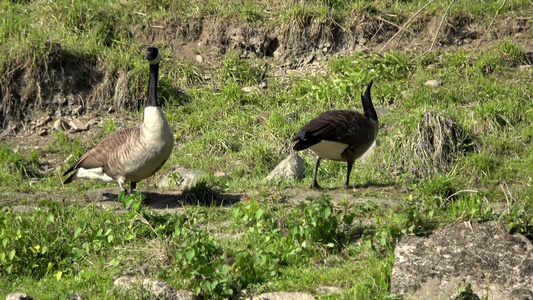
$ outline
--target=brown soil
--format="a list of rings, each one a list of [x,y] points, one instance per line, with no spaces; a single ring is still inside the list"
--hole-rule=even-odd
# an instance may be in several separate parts
[[[332,56],[357,51],[385,52],[390,50],[403,51],[428,51],[441,21],[441,16],[416,18],[404,31],[389,42],[402,24],[393,24],[384,18],[360,14],[353,16],[352,26],[342,27],[334,23],[312,22],[304,26],[290,23],[277,28],[259,27],[253,24],[221,19],[200,19],[174,23],[156,22],[146,28],[132,26],[129,30],[133,39],[145,45],[156,45],[171,49],[176,57],[193,61],[199,52],[203,58],[202,67],[206,73],[216,68],[221,57],[229,50],[241,50],[248,56],[267,60],[275,66],[270,71],[273,75],[288,69],[308,74],[309,69],[315,69]],[[47,59],[33,65],[18,58],[14,59],[1,82],[0,128],[3,134],[18,133],[25,130],[35,118],[34,112],[46,112],[54,116],[89,115],[100,114],[102,110],[110,108],[131,110],[138,107],[138,100],[143,97],[141,89],[131,94],[128,84],[129,73],[125,70],[106,70],[97,57],[79,58],[56,43],[49,43],[47,47]],[[529,38],[532,32],[528,19],[498,19],[481,42],[487,24],[470,23],[465,20],[448,19],[441,28],[434,50],[464,48],[475,48],[480,42],[480,49],[486,48],[506,36],[522,44],[526,51],[533,51],[533,40]]]

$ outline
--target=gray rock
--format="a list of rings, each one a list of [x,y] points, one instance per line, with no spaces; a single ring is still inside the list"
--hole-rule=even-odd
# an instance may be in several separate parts
[[[175,168],[170,172],[162,179],[161,179],[157,185],[159,187],[172,187],[170,186],[178,187],[181,189],[189,188],[194,186],[200,177],[205,176],[205,172],[198,170],[194,170],[183,168]]]
[[[69,123],[69,125],[72,129],[73,131],[77,132],[86,131],[88,128],[85,124],[77,119],[72,119]]]
[[[332,286],[325,286],[321,285],[316,287],[317,291],[318,294],[323,295],[327,295],[331,294],[338,293],[342,290],[341,289],[340,287]]]
[[[491,299],[532,299],[527,296],[533,294],[533,246],[530,241],[520,234],[507,234],[507,224],[496,221],[479,223],[460,222],[449,225],[425,236],[403,236],[396,245],[395,253],[396,259],[392,272],[390,290],[394,293],[401,294],[407,299],[448,299],[457,295],[459,289],[470,283],[473,292],[480,297],[487,297]]]
[[[299,179],[303,177],[304,171],[304,161],[297,153],[293,153],[280,163],[266,178],[266,180],[271,180],[280,178],[289,179]]]
[[[390,114],[390,110],[387,108],[379,106],[376,106],[374,107],[378,117],[382,117],[386,115]]]
[[[53,125],[54,129],[60,131],[64,131],[68,130],[68,126],[66,122],[62,119],[60,118],[55,121],[54,121]]]
[[[307,293],[297,292],[272,292],[268,293],[265,293],[258,296],[251,297],[252,300],[315,300],[315,297],[312,295]]]
[[[196,55],[196,58],[195,58],[198,63],[203,63],[204,59],[201,55]]]
[[[377,140],[375,140],[367,151],[361,156],[359,160],[363,162],[367,161],[372,155],[374,152],[375,148],[377,145]]]
[[[66,299],[71,300],[82,300],[86,299],[82,293],[78,293],[74,294],[70,293],[67,293],[66,298]]]
[[[12,293],[7,295],[6,300],[34,300],[36,299],[32,297],[27,295],[28,294],[20,293]]]
[[[256,90],[256,88],[254,87],[244,87],[243,86],[242,91],[246,93],[250,93]]]
[[[148,278],[143,278],[124,276],[115,280],[114,284],[115,288],[119,289],[124,292],[126,292],[140,288],[145,292],[151,293],[149,295],[157,298],[161,298],[177,300],[193,300],[200,299],[190,291],[178,290],[167,284],[165,282],[154,279]]]
[[[429,80],[424,83],[424,85],[432,87],[438,87],[442,84],[441,83],[439,80],[431,79],[433,80]]]

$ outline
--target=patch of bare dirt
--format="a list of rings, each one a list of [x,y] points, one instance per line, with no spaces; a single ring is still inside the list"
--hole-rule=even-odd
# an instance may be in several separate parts
[[[317,69],[317,65],[335,55],[359,51],[423,51],[429,49],[433,37],[438,34],[435,50],[446,48],[475,48],[484,35],[480,48],[485,48],[506,37],[513,39],[521,43],[526,51],[533,51],[533,41],[527,37],[531,35],[531,25],[527,19],[503,18],[496,21],[488,32],[485,23],[474,23],[466,19],[446,19],[441,26],[441,16],[419,16],[411,24],[391,41],[402,25],[388,20],[386,16],[372,16],[365,14],[354,14],[351,24],[342,26],[332,21],[308,20],[306,24],[290,23],[277,27],[269,27],[219,18],[196,19],[169,23],[161,21],[142,26],[131,25],[127,30],[133,40],[146,45],[156,45],[171,49],[175,56],[193,61],[201,53],[204,68],[211,69],[216,67],[222,55],[231,50],[237,50],[260,59],[270,59],[274,66],[272,74],[284,69],[300,70],[304,74],[308,68]],[[97,57],[79,57],[62,48],[59,43],[48,43],[46,60],[29,63],[15,57],[5,73],[5,77],[1,82],[1,97],[0,116],[2,120],[1,129],[16,132],[22,128],[22,124],[31,120],[35,111],[44,110],[56,115],[71,115],[73,110],[83,114],[94,114],[110,107],[129,110],[137,108],[140,92],[132,96],[129,84],[131,74],[126,70],[107,70]]]

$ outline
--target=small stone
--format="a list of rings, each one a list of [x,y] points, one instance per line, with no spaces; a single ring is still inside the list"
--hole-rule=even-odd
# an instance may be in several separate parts
[[[330,48],[331,47],[331,43],[330,42],[326,42],[324,45],[325,48]]]
[[[202,63],[204,62],[204,58],[200,55],[196,55],[196,60],[198,63]]]
[[[157,185],[159,187],[165,187],[176,186],[182,189],[186,189],[194,186],[199,179],[207,173],[199,170],[194,170],[182,168],[175,168],[170,172],[162,179],[161,179]]]
[[[140,287],[151,296],[155,297],[157,300],[162,298],[166,299],[187,300],[196,300],[200,298],[192,293],[192,292],[184,290],[178,290],[164,282],[159,280],[148,278],[142,278],[134,277],[124,276],[115,280],[114,284],[115,288],[119,289],[123,292],[128,292],[129,290],[136,289]]]
[[[341,291],[341,288],[334,286],[321,286],[323,285],[315,287],[317,288],[317,290],[318,294],[323,295],[327,295],[337,293]]]
[[[266,89],[267,87],[267,83],[266,82],[262,82],[257,86],[262,89]]]
[[[67,293],[67,297],[65,297],[69,300],[84,300],[85,298],[82,293],[78,293],[74,294],[70,293]]]
[[[60,118],[61,119],[57,119],[53,124],[54,129],[60,131],[66,131],[68,126],[64,120]]]
[[[41,119],[37,124],[37,127],[40,127],[44,125],[53,119],[52,118],[50,115],[47,115]]]
[[[216,171],[214,174],[214,176],[219,178],[221,177],[225,177],[226,175],[226,173],[222,171]]]
[[[367,151],[360,157],[360,161],[363,162],[367,161],[370,156],[374,153],[375,148],[377,144],[377,140],[375,140]]]
[[[517,68],[519,68],[519,71],[524,71],[532,68],[533,66],[533,65],[521,65]]]
[[[280,163],[265,179],[270,180],[281,178],[288,179],[299,179],[303,177],[304,171],[304,161],[297,153],[293,153]]]
[[[390,114],[390,110],[387,108],[379,106],[374,106],[375,110],[378,117],[382,117],[386,115]]]
[[[270,111],[267,111],[263,112],[256,116],[256,121],[259,122],[264,122],[268,120],[270,116],[271,112]]]
[[[276,70],[274,74],[274,77],[280,77],[285,75],[286,73],[286,71],[282,69],[278,70]]]
[[[432,87],[439,87],[441,84],[442,83],[438,80],[433,79],[426,81],[424,84],[424,85]]]
[[[32,297],[27,295],[28,294],[20,293],[12,293],[7,295],[6,300],[36,300]]]
[[[256,89],[253,87],[244,87],[243,86],[242,91],[246,93],[250,93],[254,91]]]
[[[250,298],[253,300],[315,300],[315,297],[312,295],[307,293],[297,292],[271,292],[269,293],[265,293],[258,296],[252,297]]]
[[[88,128],[85,124],[80,121],[76,119],[72,119],[69,123],[70,127],[72,127],[73,131],[77,132],[86,131]]]
[[[70,159],[74,157],[73,153],[72,155],[71,153],[64,161],[63,163],[67,163]]]

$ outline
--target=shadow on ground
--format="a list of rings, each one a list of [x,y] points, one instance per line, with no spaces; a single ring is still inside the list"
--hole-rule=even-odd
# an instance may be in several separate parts
[[[155,209],[171,209],[178,208],[189,205],[212,206],[231,206],[241,201],[243,194],[228,194],[220,193],[210,190],[194,193],[185,191],[169,190],[164,190],[162,191],[141,191],[146,198],[142,203],[146,206]],[[91,201],[95,201],[104,205],[112,205],[117,202],[118,195],[121,190],[118,188],[101,188],[87,191],[86,195]]]

